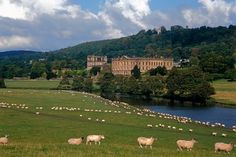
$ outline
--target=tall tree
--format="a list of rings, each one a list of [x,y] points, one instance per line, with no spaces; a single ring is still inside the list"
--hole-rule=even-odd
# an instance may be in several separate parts
[[[6,86],[3,78],[0,78],[0,88],[6,88]]]
[[[141,73],[140,70],[136,64],[133,69],[131,71],[132,76],[136,79],[139,79],[141,77]]]
[[[211,95],[214,94],[214,88],[207,81],[205,75],[200,69],[196,67],[189,68],[191,69],[178,70],[174,68],[171,71],[167,79],[167,86],[168,94],[171,98],[184,99],[203,102]]]

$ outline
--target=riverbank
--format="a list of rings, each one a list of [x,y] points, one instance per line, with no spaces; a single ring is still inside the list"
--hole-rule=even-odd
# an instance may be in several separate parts
[[[216,93],[216,94],[211,97],[215,101],[215,105],[220,106],[234,108],[236,108],[236,82],[229,82],[226,80],[217,80],[219,81],[215,81],[211,84],[214,86]],[[6,79],[5,81],[7,88],[14,89],[57,89],[58,83],[59,85],[60,80],[16,80]],[[184,102],[183,106],[191,106],[192,104],[192,102],[186,102],[188,101]],[[212,106],[213,100],[211,100],[208,105]],[[162,98],[153,98],[154,100],[157,99],[164,99]],[[179,103],[176,99],[176,104],[180,104]],[[201,106],[201,104],[198,105]],[[95,87],[98,88],[100,87]],[[97,88],[96,91],[98,90]]]

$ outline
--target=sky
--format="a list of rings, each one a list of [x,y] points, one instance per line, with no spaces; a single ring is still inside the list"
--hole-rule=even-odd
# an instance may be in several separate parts
[[[236,24],[236,0],[0,0],[0,52],[10,50],[23,50],[51,51],[85,42],[98,40],[118,38],[134,34],[143,29],[152,29],[164,26],[168,29],[173,25],[187,26],[190,28],[194,28],[202,26],[208,26],[212,27],[234,25]]]

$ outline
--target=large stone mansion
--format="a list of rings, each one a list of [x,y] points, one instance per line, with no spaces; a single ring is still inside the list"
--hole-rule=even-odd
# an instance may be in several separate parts
[[[173,58],[162,58],[164,57],[156,58],[158,57],[152,58],[132,57],[123,56],[121,57],[112,59],[112,65],[111,63],[112,69],[112,73],[115,75],[131,75],[131,72],[135,65],[137,65],[142,73],[149,71],[151,69],[155,68],[159,66],[164,67],[166,67],[167,70],[171,70],[172,69],[174,65]],[[87,68],[88,70],[95,66],[97,66],[101,67],[106,64],[107,64],[107,56],[99,56],[89,55],[91,56],[87,56]]]
[[[131,75],[131,71],[134,67],[136,65],[138,66],[142,74],[143,73],[148,71],[151,69],[155,68],[159,66],[164,67],[166,67],[167,70],[170,70],[174,67],[173,58],[162,58],[164,57],[158,58],[146,58],[136,57],[132,58],[130,57],[124,56],[122,57],[112,59],[112,73],[115,75]]]
[[[88,56],[87,57],[87,69],[90,70],[91,68],[96,66],[101,67],[106,64],[107,64],[107,56],[100,56],[90,55]]]

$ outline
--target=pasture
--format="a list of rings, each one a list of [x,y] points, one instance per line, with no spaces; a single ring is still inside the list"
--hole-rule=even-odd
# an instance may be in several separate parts
[[[168,119],[168,115],[157,114],[130,106],[124,103],[114,102],[109,101],[94,95],[69,91],[34,90],[30,89],[26,90],[18,89],[0,89],[0,102],[4,102],[0,108],[0,136],[7,134],[9,135],[9,144],[5,146],[0,145],[0,156],[7,157],[68,157],[117,157],[121,156],[130,157],[150,157],[154,156],[165,157],[187,157],[191,156],[198,157],[216,157],[225,156],[225,153],[215,153],[213,147],[214,142],[232,142],[236,143],[236,133],[230,129],[219,127],[212,127],[192,122],[185,124],[173,119]],[[68,139],[74,137],[85,137],[90,134],[103,134],[105,137],[100,146],[94,144],[90,146],[83,143],[77,146],[67,144]],[[181,139],[190,139],[195,138],[199,141],[191,152],[184,151],[182,152],[177,151],[176,140]],[[138,147],[137,140],[138,136],[154,137],[158,139],[154,142],[153,149],[145,148],[142,149]],[[236,156],[236,149],[232,153],[228,156]],[[217,136],[213,137],[211,132],[218,132]],[[226,137],[221,137],[222,132],[228,135]],[[147,127],[148,123],[152,125],[152,129]],[[176,127],[176,129],[170,129],[166,126]],[[163,129],[159,124],[166,125]],[[193,132],[189,132],[188,129],[193,129]],[[178,131],[180,127],[184,131]]]
[[[6,78],[5,83],[7,87],[7,88],[20,89],[53,89],[57,88],[58,84],[59,84],[60,80],[17,80],[7,79]]]
[[[236,81],[234,82],[229,82],[226,80],[217,80],[219,81],[214,81],[213,83],[214,89],[215,87],[216,94],[212,96],[216,101],[217,102],[225,104],[225,105],[236,106]]]

